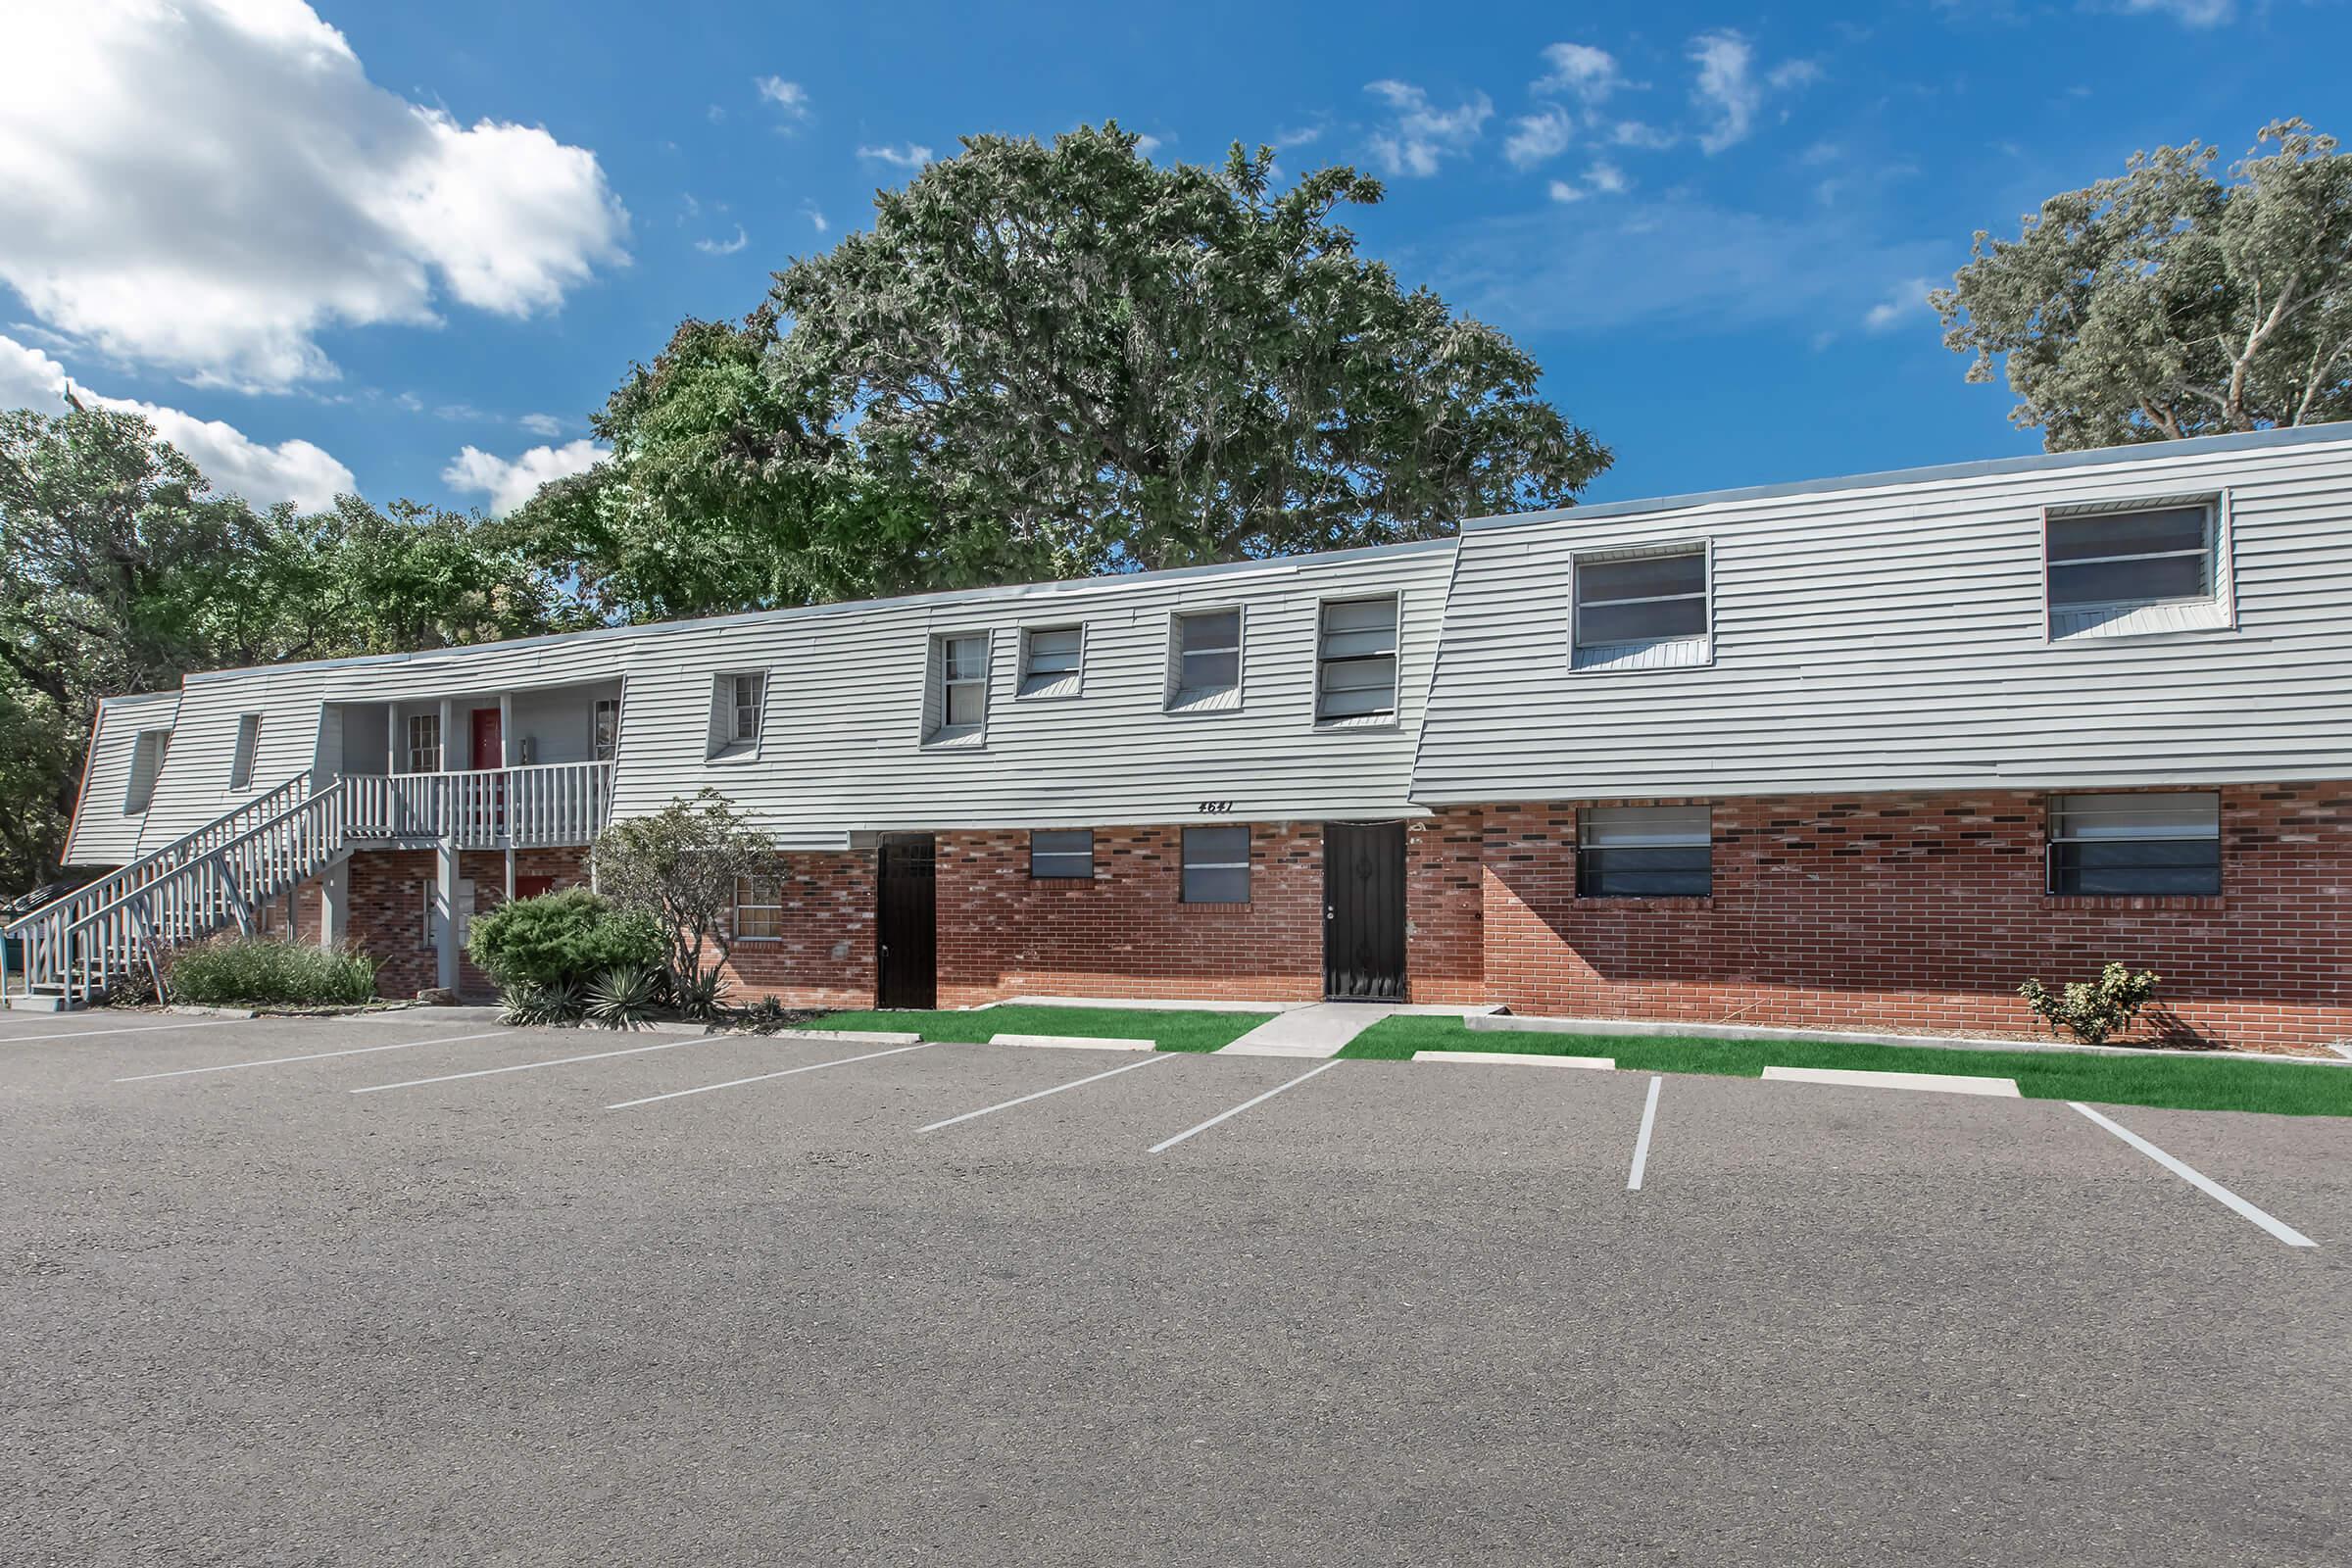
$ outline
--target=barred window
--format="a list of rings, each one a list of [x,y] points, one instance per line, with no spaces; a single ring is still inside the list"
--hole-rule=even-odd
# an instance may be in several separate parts
[[[2047,888],[2052,894],[2082,896],[2180,895],[2215,896],[2221,892],[2219,795],[2213,791],[2066,795],[2050,801]]]
[[[1183,828],[1182,841],[1182,902],[1189,904],[1245,904],[1250,901],[1250,834],[1246,827],[1216,827]]]
[[[1711,815],[1706,806],[1588,808],[1580,813],[1577,863],[1579,897],[1589,898],[1652,897],[1705,897],[1711,894]]]
[[[1092,879],[1094,872],[1093,830],[1033,830],[1030,836],[1030,873],[1033,879]]]

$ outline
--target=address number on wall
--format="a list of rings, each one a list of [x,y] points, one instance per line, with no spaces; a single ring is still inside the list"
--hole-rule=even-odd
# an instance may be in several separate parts
[[[1203,801],[1197,804],[1197,812],[1203,815],[1226,814],[1232,810],[1233,802],[1229,800],[1219,800],[1217,801]]]

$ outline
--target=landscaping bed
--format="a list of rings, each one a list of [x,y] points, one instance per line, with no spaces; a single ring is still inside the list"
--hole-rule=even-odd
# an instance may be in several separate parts
[[[1758,1077],[1767,1065],[2012,1078],[2026,1097],[2190,1109],[2230,1109],[2304,1115],[2352,1115],[2352,1069],[2316,1062],[2270,1062],[2184,1055],[2119,1055],[1875,1046],[1833,1042],[1716,1040],[1469,1030],[1458,1017],[1393,1016],[1367,1029],[1339,1054],[1343,1058],[1408,1059],[1418,1051],[1469,1051],[1613,1057],[1621,1070]]]
[[[1195,1010],[1166,1010],[1009,1004],[971,1010],[868,1010],[836,1012],[811,1016],[799,1026],[808,1028],[915,1032],[925,1041],[983,1044],[999,1033],[1152,1039],[1163,1052],[1214,1052],[1268,1019],[1272,1014]]]

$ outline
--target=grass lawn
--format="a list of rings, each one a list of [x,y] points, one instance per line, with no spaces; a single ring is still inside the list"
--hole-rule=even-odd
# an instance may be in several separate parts
[[[1158,1010],[1008,1004],[974,1010],[871,1010],[835,1012],[807,1020],[800,1027],[814,1029],[914,1031],[926,1041],[985,1043],[998,1033],[1087,1036],[1155,1040],[1160,1051],[1214,1052],[1267,1019],[1271,1014],[1187,1010]]]
[[[1407,1059],[1417,1051],[1467,1050],[1612,1056],[1621,1069],[1759,1077],[1765,1065],[1962,1074],[2013,1078],[2025,1097],[2194,1109],[2229,1109],[2310,1115],[2352,1115],[2352,1067],[2200,1060],[2193,1055],[2140,1056],[1885,1047],[1826,1042],[1727,1041],[1518,1032],[1472,1032],[1457,1018],[1407,1015],[1387,1018],[1358,1036],[1340,1054],[1346,1058]]]

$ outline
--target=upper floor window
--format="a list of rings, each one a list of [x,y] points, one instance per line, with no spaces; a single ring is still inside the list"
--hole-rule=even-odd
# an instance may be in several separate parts
[[[1076,696],[1080,688],[1084,634],[1081,626],[1027,627],[1022,634],[1022,671],[1017,694],[1023,697]]]
[[[1319,721],[1334,722],[1393,719],[1396,709],[1396,661],[1398,642],[1398,600],[1394,596],[1323,603],[1319,633],[1316,717]]]
[[[443,756],[441,722],[438,713],[416,713],[409,716],[407,723],[408,771],[414,773],[437,772],[442,770]]]
[[[596,699],[592,709],[591,731],[591,754],[593,761],[612,761],[616,754],[620,702],[617,698]]]
[[[763,732],[767,678],[763,671],[729,671],[712,676],[710,712],[706,755],[712,760],[755,756]],[[617,711],[615,708],[614,739],[617,735]]]
[[[1706,662],[1711,656],[1708,555],[1703,544],[1639,553],[1576,559],[1573,565],[1574,599],[1573,665],[1580,668],[1609,666],[1638,667],[1685,666]]]
[[[1033,879],[1092,879],[1094,872],[1093,833],[1091,829],[1059,830],[1032,830],[1030,873]]]
[[[2219,795],[2215,792],[2142,792],[2056,796],[2049,805],[2047,891],[2061,895],[2175,895],[2217,896],[2221,891]]]
[[[936,742],[978,737],[986,723],[989,638],[983,634],[958,634],[933,638],[927,739]]]
[[[2196,500],[2162,504],[2053,511],[2046,515],[2046,592],[2052,636],[2208,628],[2228,625],[2219,507],[2215,502]]]
[[[232,758],[228,788],[233,791],[244,791],[251,787],[257,759],[259,738],[263,715],[256,713],[240,714]]]
[[[1239,700],[1243,639],[1243,615],[1240,608],[1179,613],[1174,617],[1169,708],[1176,709],[1231,707]]]
[[[730,738],[734,743],[756,743],[760,736],[764,694],[764,677],[755,673],[739,673],[731,676],[731,697],[732,724]]]
[[[123,808],[125,815],[141,814],[149,809],[171,743],[172,732],[166,728],[138,731],[133,742],[130,773],[126,785]]]
[[[1250,903],[1250,832],[1246,826],[1187,827],[1182,830],[1181,902],[1188,904]]]
[[[1579,813],[1577,859],[1578,896],[1584,898],[1659,897],[1705,897],[1711,895],[1711,808],[1700,806],[1586,808]]]

